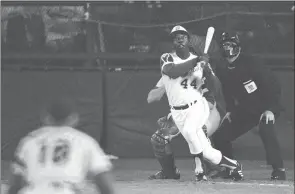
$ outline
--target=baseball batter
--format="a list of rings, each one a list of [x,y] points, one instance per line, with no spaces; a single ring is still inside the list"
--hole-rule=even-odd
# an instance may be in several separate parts
[[[43,119],[45,125],[37,130],[30,133],[21,140],[15,153],[15,159],[12,165],[13,178],[10,183],[9,194],[62,194],[74,194],[78,192],[83,192],[83,184],[86,180],[90,180],[97,188],[101,193],[110,194],[114,193],[110,173],[112,165],[108,158],[95,140],[86,134],[73,128],[78,123],[78,116],[67,102],[57,101],[47,108],[46,115]]]
[[[162,167],[162,170],[154,174],[149,177],[151,179],[176,179],[180,178],[180,174],[176,168],[172,149],[171,144],[172,139],[178,136],[180,132],[176,126],[171,116],[171,112],[168,115],[163,117],[158,120],[158,125],[159,127],[155,133],[151,136],[151,142],[156,159],[157,159]],[[210,106],[210,114],[208,119],[203,127],[203,129],[210,141],[211,136],[219,127],[221,120],[225,115],[225,105],[221,84],[218,78],[214,75],[212,70],[208,69],[210,70],[204,74],[204,83],[202,87],[203,95],[207,100]],[[150,103],[161,100],[161,99],[165,93],[165,88],[163,83],[162,78],[157,82],[155,87],[149,92],[147,100],[149,104]],[[216,168],[205,161],[204,161],[203,165],[206,174],[212,174]],[[213,95],[215,99],[215,105],[211,104],[212,100],[211,95]]]
[[[181,26],[175,26],[171,32],[175,51],[171,53],[166,53],[162,55],[160,60],[161,66],[162,79],[171,109],[171,114],[176,125],[188,144],[190,152],[194,157],[196,166],[195,170],[196,180],[201,180],[205,175],[201,166],[203,157],[214,164],[226,167],[230,169],[233,180],[241,180],[243,176],[241,170],[241,165],[236,161],[222,156],[221,152],[213,148],[207,138],[202,128],[208,119],[210,110],[207,100],[203,96],[201,87],[203,84],[203,71],[202,64],[208,62],[208,58],[204,56],[200,57],[189,52],[188,41],[189,43],[189,34],[186,29]]]

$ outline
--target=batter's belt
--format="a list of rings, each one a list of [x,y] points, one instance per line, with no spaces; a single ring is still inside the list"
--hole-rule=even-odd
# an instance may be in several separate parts
[[[180,106],[171,106],[171,109],[178,110],[184,110],[188,108],[197,102],[197,100],[194,101],[188,104]]]

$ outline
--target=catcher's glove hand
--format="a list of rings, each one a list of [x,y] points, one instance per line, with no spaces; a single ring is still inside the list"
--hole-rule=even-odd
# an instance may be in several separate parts
[[[158,120],[158,124],[160,127],[159,132],[166,138],[170,141],[173,138],[179,135],[180,132],[179,131],[173,120],[172,116],[169,114],[168,116],[162,117]]]
[[[175,125],[173,120],[170,114],[167,115],[169,116],[166,116],[159,118],[157,122],[161,129],[162,128],[169,128],[173,126],[174,125]]]

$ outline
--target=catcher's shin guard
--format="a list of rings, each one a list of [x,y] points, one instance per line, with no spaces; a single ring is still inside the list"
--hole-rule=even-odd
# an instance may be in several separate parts
[[[165,179],[178,179],[179,177],[179,173],[177,173],[177,171],[175,163],[174,155],[169,141],[164,137],[161,134],[158,129],[158,131],[153,134],[151,138],[151,143],[153,148],[154,154],[156,158],[159,162],[162,168],[163,176],[164,174]]]

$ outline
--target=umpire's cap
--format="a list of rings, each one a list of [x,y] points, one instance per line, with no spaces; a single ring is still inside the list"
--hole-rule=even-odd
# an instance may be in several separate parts
[[[176,36],[174,35],[178,33],[185,34],[189,37],[190,37],[190,35],[188,31],[183,27],[179,25],[178,25],[174,27],[173,27],[170,33],[170,36],[172,37]]]

